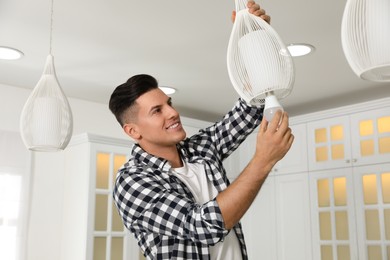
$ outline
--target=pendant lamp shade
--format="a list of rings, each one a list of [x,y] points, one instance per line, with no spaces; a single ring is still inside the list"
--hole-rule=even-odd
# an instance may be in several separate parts
[[[23,141],[28,149],[35,151],[52,151],[63,150],[67,145],[71,139],[73,128],[73,124],[72,113],[68,101],[59,84],[56,75],[54,65],[54,58],[50,53],[47,58],[43,74],[29,97],[22,111],[20,122],[20,129]]]
[[[386,82],[390,81],[390,0],[348,0],[345,7],[342,22],[342,29],[341,34],[343,50],[347,60],[350,66],[357,76],[363,79],[373,81],[381,81]]]
[[[236,16],[229,42],[227,54],[227,66],[230,79],[237,93],[249,104],[257,106],[265,105],[266,97],[274,96],[275,98],[269,98],[275,106],[281,107],[276,98],[281,99],[289,95],[292,91],[294,80],[294,66],[292,58],[288,50],[275,30],[269,24],[259,17],[249,13],[246,0],[236,0]]]

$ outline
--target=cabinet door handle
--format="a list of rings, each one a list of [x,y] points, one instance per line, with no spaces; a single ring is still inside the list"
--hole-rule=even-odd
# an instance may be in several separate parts
[[[355,163],[357,162],[357,159],[353,159],[352,162]]]
[[[348,158],[345,162],[348,164],[351,162]]]

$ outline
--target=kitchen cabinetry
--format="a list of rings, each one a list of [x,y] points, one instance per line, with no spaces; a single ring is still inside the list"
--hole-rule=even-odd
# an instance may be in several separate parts
[[[307,123],[308,139],[308,150],[309,170],[311,171],[344,167],[349,167],[352,165],[351,160],[351,146],[349,116],[341,116]]]
[[[390,162],[390,107],[367,111],[355,114],[350,117],[351,126],[352,154],[352,161],[355,166]]]
[[[257,197],[248,211],[242,220],[243,227],[246,240],[249,259],[269,259],[292,260],[312,260],[311,253],[311,237],[309,187],[307,173],[296,173],[288,175],[275,175],[269,176],[263,185]]]
[[[74,137],[65,152],[64,199],[63,205],[62,254],[62,259],[70,260],[97,260],[101,259],[112,260],[133,260],[139,258],[139,251],[136,241],[124,227],[112,199],[112,192],[117,170],[126,160],[130,150],[131,142],[122,140],[102,137],[87,134],[83,134]]]
[[[351,260],[381,260],[390,259],[390,201],[389,197],[390,183],[390,111],[389,100],[383,100],[302,116],[296,120],[297,124],[291,126],[295,139],[293,146],[284,158],[276,164],[252,206],[243,219],[245,234],[247,238],[249,255],[256,259],[280,259]],[[248,163],[255,149],[256,134],[254,133],[244,142],[239,151],[240,170]]]
[[[390,106],[355,112],[348,115],[331,117],[307,123],[309,160],[313,243],[313,259],[329,260],[346,259],[362,259],[366,260],[377,259],[381,260],[390,259],[390,214],[388,208],[390,208],[387,192],[390,188],[390,121]]]
[[[354,206],[354,194],[352,170],[348,168],[346,169],[336,169],[313,172],[310,173],[311,206],[313,242],[313,259],[330,260],[336,259],[343,260],[357,260],[356,221]]]
[[[308,171],[307,146],[307,141],[306,124],[298,124],[290,126],[290,127],[294,136],[294,141],[290,149],[283,159],[278,162],[272,169],[271,174],[277,175],[304,172]],[[250,134],[235,152],[226,160],[225,165],[230,179],[235,179],[247,165],[252,158],[256,148],[257,132],[255,129],[254,133]]]
[[[248,250],[249,259],[312,260],[311,253],[311,236],[309,186],[309,182],[307,168],[307,163],[306,124],[291,126],[296,140],[290,150],[282,160],[277,163],[263,185],[257,197],[244,217],[242,222]],[[241,172],[245,167],[253,156],[256,146],[257,133],[252,133],[239,148],[238,155],[240,164],[237,170]]]
[[[372,164],[377,163],[381,163],[390,161],[390,107],[377,109],[344,116],[330,118],[307,123],[308,135],[309,167],[310,171]]]
[[[290,127],[294,136],[294,141],[290,149],[283,159],[278,162],[274,167],[272,171],[273,173],[278,175],[283,174],[287,174],[305,172],[308,170],[308,164],[307,141],[307,137],[306,124],[299,124],[295,125],[291,125]]]
[[[310,173],[311,204],[313,241],[313,253],[314,259],[329,260],[351,260],[360,259],[369,260],[374,259],[383,260],[390,259],[390,163],[324,170]]]
[[[386,259],[390,259],[390,163],[366,166],[354,167],[355,200],[356,215],[358,238],[358,250],[360,259],[378,259],[382,260]]]

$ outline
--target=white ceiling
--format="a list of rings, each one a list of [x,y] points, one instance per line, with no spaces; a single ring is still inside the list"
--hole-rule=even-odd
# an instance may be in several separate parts
[[[144,73],[154,75],[161,85],[167,85],[177,88],[178,92],[173,96],[174,105],[182,115],[199,119],[214,121],[224,114],[234,103],[237,97],[228,77],[226,63],[226,52],[232,24],[230,19],[234,4],[234,0],[200,0],[194,1],[172,0],[151,0],[147,1],[123,0],[54,0],[53,42],[52,46],[57,75],[63,89],[68,97],[78,98],[107,104],[113,89],[135,74]],[[291,115],[298,115],[334,107],[390,96],[390,84],[364,81],[355,76],[346,62],[341,46],[340,33],[341,22],[345,1],[269,0],[258,2],[272,17],[271,23],[285,43],[308,43],[316,46],[316,51],[310,56],[295,58],[296,78],[292,94],[280,102]],[[21,50],[25,55],[20,61],[0,61],[0,84],[32,89],[40,78],[49,49],[50,13],[51,0],[0,0],[0,46],[9,46]]]

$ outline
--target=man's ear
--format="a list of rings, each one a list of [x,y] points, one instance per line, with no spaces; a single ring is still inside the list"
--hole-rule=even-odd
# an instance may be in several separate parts
[[[135,140],[139,140],[141,138],[141,134],[139,133],[137,125],[133,123],[123,124],[123,129],[125,133]]]

